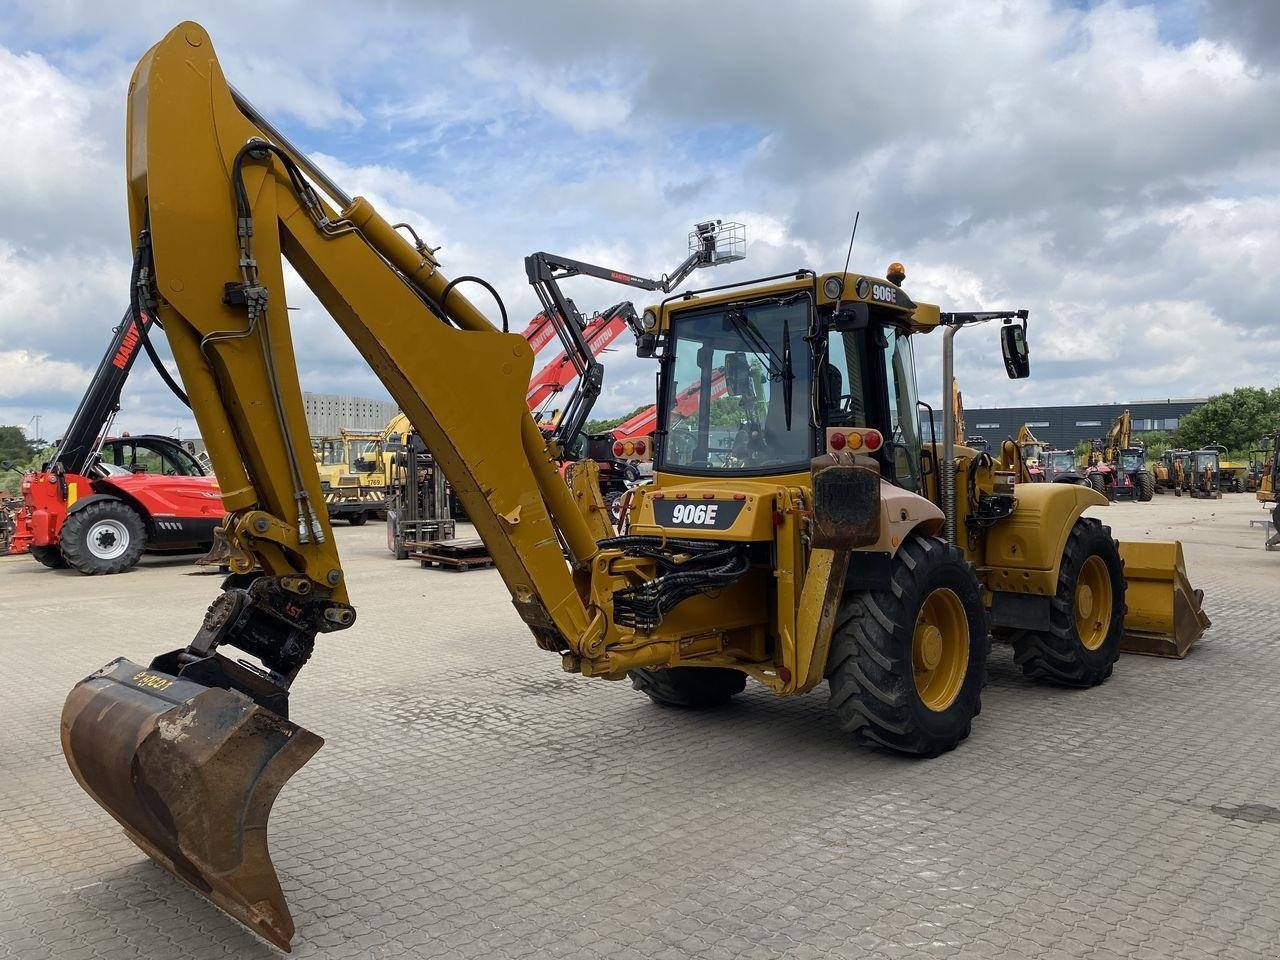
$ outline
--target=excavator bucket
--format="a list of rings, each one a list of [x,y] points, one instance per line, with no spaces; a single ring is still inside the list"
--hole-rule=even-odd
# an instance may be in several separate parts
[[[1202,610],[1203,590],[1192,589],[1187,577],[1182,547],[1179,541],[1164,542],[1121,542],[1120,552],[1124,562],[1127,610],[1121,647],[1124,652],[1182,659],[1210,625],[1210,620]]]
[[[61,720],[62,747],[72,772],[82,787],[123,826],[127,835],[152,859],[279,948],[289,952],[294,925],[267,849],[267,822],[271,806],[282,785],[323,745],[323,739],[259,706],[239,692],[202,685],[138,665],[121,658],[76,685],[66,701]]]

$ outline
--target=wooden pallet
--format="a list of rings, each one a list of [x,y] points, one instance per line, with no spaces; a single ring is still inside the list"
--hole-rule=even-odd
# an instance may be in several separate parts
[[[492,566],[494,561],[489,555],[483,541],[477,538],[458,539],[437,541],[410,552],[410,558],[419,560],[424,568],[431,567],[464,571]]]

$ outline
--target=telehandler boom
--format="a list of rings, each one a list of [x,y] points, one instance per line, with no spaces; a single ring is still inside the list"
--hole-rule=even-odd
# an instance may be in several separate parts
[[[130,223],[138,242],[134,309],[158,310],[220,482],[234,569],[190,642],[144,666],[118,659],[73,688],[62,713],[62,746],[75,777],[147,854],[271,942],[287,950],[294,927],[265,844],[268,812],[283,783],[321,747],[321,739],[288,718],[289,689],[324,635],[356,622],[310,455],[284,296],[283,258],[287,258],[377,373],[432,452],[484,541],[533,639],[573,673],[631,681],[657,703],[699,707],[725,702],[753,678],[780,696],[804,693],[827,680],[837,720],[853,741],[926,757],[953,748],[968,735],[983,687],[990,631],[1010,642],[1027,677],[1082,688],[1107,679],[1126,631],[1187,643],[1208,625],[1179,568],[1179,544],[1146,558],[1141,576],[1152,590],[1138,606],[1110,531],[1081,512],[1106,500],[1083,487],[1013,483],[988,457],[958,450],[946,417],[942,446],[920,437],[912,347],[915,336],[943,328],[945,375],[951,376],[951,340],[961,328],[999,316],[1009,372],[1028,374],[1025,327],[1014,315],[945,314],[906,295],[897,264],[887,278],[806,270],[672,297],[643,313],[640,353],[657,357],[660,371],[655,482],[636,491],[627,536],[613,536],[589,460],[562,478],[524,399],[534,355],[521,335],[500,332],[446,279],[429,247],[409,242],[363,198],[348,196],[228,86],[203,28],[183,22],[143,57],[130,83],[127,162]],[[696,412],[673,423],[669,411],[698,383]]]

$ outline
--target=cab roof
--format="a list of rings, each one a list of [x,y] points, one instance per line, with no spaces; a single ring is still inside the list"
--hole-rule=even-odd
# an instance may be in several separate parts
[[[914,332],[927,332],[940,324],[940,309],[937,305],[913,301],[901,287],[882,277],[850,272],[833,272],[818,274],[808,270],[800,270],[795,273],[698,291],[688,291],[649,309],[658,314],[658,329],[664,329],[673,315],[687,310],[815,290],[818,307],[831,307],[838,301],[845,304],[861,302],[894,313],[889,319],[906,325]]]

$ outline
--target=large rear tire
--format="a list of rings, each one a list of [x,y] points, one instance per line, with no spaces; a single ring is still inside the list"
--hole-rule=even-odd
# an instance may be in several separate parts
[[[1050,629],[1046,631],[1014,630],[1010,635],[1016,661],[1027,677],[1064,686],[1084,688],[1098,685],[1110,677],[1119,653],[1126,607],[1123,562],[1109,528],[1094,518],[1078,518],[1064,548],[1056,593],[1050,604]]]
[[[92,575],[121,573],[135,566],[141,557],[145,545],[146,531],[142,518],[128,505],[119,501],[99,501],[72,513],[62,526],[59,537],[62,553],[67,562],[81,573]]]
[[[66,568],[68,565],[60,550],[57,546],[30,546],[29,552],[33,558],[43,565],[52,569]]]
[[[1096,472],[1088,476],[1088,483],[1096,491],[1106,496],[1107,488],[1106,477],[1100,472]]]
[[[687,709],[705,709],[723,705],[745,688],[747,675],[740,671],[728,668],[704,667],[672,667],[653,669],[637,669],[628,673],[634,688],[643,692],[656,704]]]
[[[860,743],[914,756],[931,757],[952,749],[970,735],[972,718],[980,713],[989,642],[984,610],[974,570],[957,548],[938,538],[912,535],[904,542],[894,560],[890,589],[848,593],[837,614],[826,671],[831,702],[842,727]]]
[[[1141,502],[1147,502],[1152,500],[1155,492],[1155,484],[1154,477],[1149,473],[1144,471],[1136,474],[1135,478],[1135,482],[1137,489],[1137,499]]]
[[[346,519],[349,525],[354,526],[360,526],[365,524],[368,519],[368,514],[365,512],[358,512],[348,515]]]

